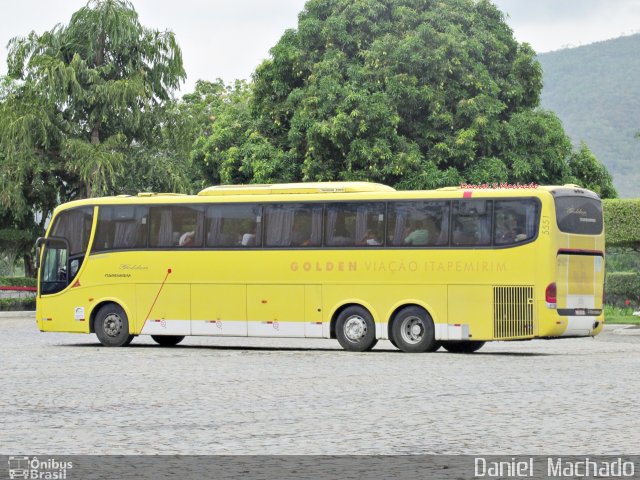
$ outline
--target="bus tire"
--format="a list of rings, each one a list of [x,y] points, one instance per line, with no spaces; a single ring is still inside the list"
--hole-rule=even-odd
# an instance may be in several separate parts
[[[168,335],[152,335],[151,338],[157,343],[162,346],[174,346],[178,344],[185,338],[184,336]]]
[[[358,306],[350,306],[342,311],[339,315],[336,322],[336,336],[341,346],[348,351],[362,352],[371,350],[377,344],[375,324],[372,316],[369,311],[362,307]]]
[[[450,353],[471,353],[475,352],[481,348],[485,343],[484,341],[447,341],[442,343],[443,347]]]
[[[428,353],[432,353],[437,351],[441,348],[442,344],[439,342],[434,342],[433,346],[427,350],[425,351]]]
[[[110,347],[122,347],[128,345],[134,337],[129,334],[129,327],[127,315],[121,307],[114,303],[110,303],[101,307],[96,314],[94,325],[95,332],[98,339],[103,346]]]
[[[395,315],[392,326],[393,337],[399,349],[408,353],[418,353],[433,352],[437,350],[440,345],[435,339],[435,327],[431,316],[422,308],[415,306],[410,306],[402,309]]]
[[[424,353],[431,353],[435,352],[440,349],[440,347],[443,345],[439,342],[435,342],[433,346]],[[390,332],[389,340],[395,348],[400,349],[397,344],[392,334]]]

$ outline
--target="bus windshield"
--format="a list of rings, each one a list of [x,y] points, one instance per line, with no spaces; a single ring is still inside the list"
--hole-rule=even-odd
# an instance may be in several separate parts
[[[43,263],[44,267],[41,272],[41,282],[47,287],[42,289],[43,293],[55,293],[64,289],[75,277],[81,266],[88,247],[92,227],[93,213],[93,207],[83,207],[62,212],[56,218],[48,236],[64,240],[64,245],[50,243],[45,248]]]

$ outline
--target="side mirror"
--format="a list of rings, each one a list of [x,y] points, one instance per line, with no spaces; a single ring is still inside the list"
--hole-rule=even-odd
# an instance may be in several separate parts
[[[36,240],[35,245],[35,254],[34,265],[36,270],[38,270],[40,266],[41,249],[41,245],[45,243],[45,239],[44,237],[40,237]]]

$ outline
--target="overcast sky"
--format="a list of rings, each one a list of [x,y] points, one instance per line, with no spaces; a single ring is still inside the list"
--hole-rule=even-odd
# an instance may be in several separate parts
[[[228,82],[236,78],[249,78],[254,68],[268,55],[268,51],[287,28],[296,28],[298,12],[303,8],[305,0],[132,0],[144,26],[174,31],[183,53],[188,79],[182,90],[183,94],[191,90],[198,78],[213,80],[219,77]],[[640,0],[493,0],[508,16],[507,20],[519,41],[529,42],[537,52],[545,52],[571,46],[576,46],[640,32]],[[10,38],[27,34],[32,30],[41,33],[59,23],[68,23],[72,13],[85,4],[85,0],[0,0],[0,74],[6,73],[6,45]]]

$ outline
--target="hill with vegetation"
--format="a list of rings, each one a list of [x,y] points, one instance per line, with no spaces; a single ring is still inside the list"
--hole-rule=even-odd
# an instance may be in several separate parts
[[[538,57],[544,71],[544,86],[541,97],[542,106],[555,112],[563,122],[565,130],[575,144],[584,141],[600,161],[605,164],[611,174],[620,197],[640,197],[640,138],[635,136],[640,129],[640,89],[637,82],[640,77],[640,33],[589,45],[542,54]]]

